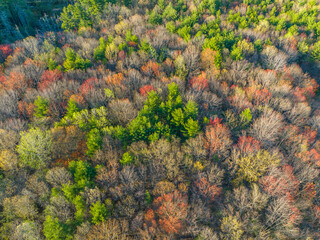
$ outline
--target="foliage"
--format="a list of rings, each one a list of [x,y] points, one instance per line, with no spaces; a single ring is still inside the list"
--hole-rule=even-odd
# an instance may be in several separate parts
[[[92,223],[97,224],[104,221],[106,217],[108,214],[108,212],[106,208],[105,204],[101,204],[100,200],[99,202],[98,200],[97,202],[93,204],[90,208],[90,213],[92,216]]]
[[[248,155],[242,156],[238,159],[236,161],[238,168],[236,176],[238,177],[233,181],[237,184],[241,183],[242,181],[246,181],[251,183],[254,182],[258,181],[258,180],[270,167],[274,166],[278,166],[280,162],[279,158],[275,154],[271,154],[267,151],[263,150],[261,152],[261,150],[254,154],[250,153]]]
[[[25,166],[35,169],[41,169],[47,167],[51,159],[52,143],[52,139],[51,135],[48,131],[44,131],[38,128],[34,128],[26,132],[21,132],[21,138],[20,143],[17,147],[16,151],[18,152],[20,159],[20,165]]]
[[[35,111],[34,116],[40,118],[45,117],[47,115],[49,108],[49,101],[47,99],[43,98],[42,99],[39,95],[37,99],[36,99],[34,103],[35,105]]]

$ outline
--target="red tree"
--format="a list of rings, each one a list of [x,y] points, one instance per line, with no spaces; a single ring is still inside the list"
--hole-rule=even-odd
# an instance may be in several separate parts
[[[150,77],[154,75],[154,76],[158,77],[160,74],[159,69],[159,65],[155,62],[151,60],[149,60],[145,65],[141,67],[142,74],[143,72],[146,76]]]
[[[95,86],[98,82],[97,78],[95,78],[93,77],[88,79],[80,86],[79,91],[80,93],[85,96],[86,95],[93,89],[95,88]]]
[[[0,44],[0,63],[4,61],[5,61],[6,58],[11,54],[12,54],[13,51],[10,45],[6,44],[2,44],[1,46]]]
[[[147,95],[150,91],[155,91],[155,90],[152,85],[146,85],[142,87],[139,89],[140,94],[143,96]]]
[[[42,91],[46,89],[48,87],[53,83],[57,81],[62,79],[62,72],[59,70],[45,70],[41,78],[41,82],[38,85],[38,89]]]
[[[204,72],[202,72],[198,77],[194,77],[190,80],[189,81],[189,86],[193,89],[200,91],[202,91],[209,88],[208,81],[206,77],[206,73]]]
[[[261,148],[261,143],[257,140],[254,138],[250,136],[240,136],[238,140],[238,143],[236,144],[236,148],[239,149],[241,154],[253,153]]]
[[[205,134],[205,147],[208,151],[210,156],[213,156],[215,153],[219,156],[226,153],[226,152],[231,145],[232,143],[230,130],[223,124],[221,123],[222,119],[216,118],[214,120],[210,120],[210,124],[207,126]]]
[[[162,231],[168,234],[176,234],[180,232],[184,225],[188,212],[188,208],[187,197],[182,195],[177,190],[169,194],[165,194],[155,199],[153,203],[153,209],[148,210],[145,216],[145,219],[150,232],[150,230],[155,229],[158,225]]]
[[[201,195],[207,199],[211,203],[215,201],[217,197],[219,197],[222,191],[222,188],[217,186],[216,184],[213,185],[209,183],[208,179],[205,177],[203,177],[199,180],[195,181],[195,185]]]

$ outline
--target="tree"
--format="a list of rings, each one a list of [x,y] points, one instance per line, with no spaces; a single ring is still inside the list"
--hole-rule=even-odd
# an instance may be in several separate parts
[[[134,161],[132,156],[127,152],[125,154],[124,152],[122,159],[120,161],[121,164],[124,165],[129,165],[133,163]]]
[[[87,151],[87,155],[92,156],[97,149],[98,151],[101,147],[102,141],[102,137],[100,131],[98,129],[94,128],[87,134],[87,146],[88,150]]]
[[[0,168],[6,171],[13,170],[15,170],[17,168],[18,164],[18,159],[15,153],[10,150],[4,150],[0,152]]]
[[[219,156],[224,156],[227,152],[232,143],[230,130],[223,124],[221,123],[222,119],[216,118],[210,122],[209,126],[206,127],[205,138],[206,142],[204,147],[208,150],[209,156],[212,156],[216,154]]]
[[[278,166],[280,162],[280,161],[279,157],[275,154],[271,154],[267,151],[265,150],[261,150],[254,154],[250,153],[248,155],[242,156],[236,159],[235,163],[237,167],[236,179],[233,181],[237,184],[239,184],[245,181],[250,182],[248,183],[256,182],[265,174],[267,170],[273,166]]]
[[[41,169],[46,167],[49,163],[51,159],[52,147],[52,134],[48,131],[44,131],[38,128],[33,128],[28,131],[21,132],[21,139],[19,144],[16,149],[19,155],[20,159],[19,163],[23,166],[28,167],[35,169]]]
[[[39,96],[38,97],[33,104],[35,104],[34,115],[36,117],[41,118],[46,116],[48,112],[49,108],[49,100],[46,99]]]
[[[106,207],[105,204],[101,204],[100,200],[99,202],[98,200],[97,202],[93,204],[90,208],[90,213],[92,217],[92,223],[97,224],[104,221],[107,216],[108,216],[108,212]]]
[[[63,8],[63,11],[60,18],[62,22],[62,29],[69,31],[75,29],[79,29],[82,27],[88,27],[93,25],[93,23],[98,22],[100,17],[101,10],[103,9],[103,5],[101,4],[105,1],[97,0],[76,0],[74,4],[75,5],[70,4],[66,7]]]
[[[44,222],[43,231],[46,238],[46,239],[51,240],[71,240],[72,238],[72,236],[68,231],[67,227],[56,218],[52,218],[51,216],[46,216],[46,218]]]
[[[66,72],[70,71],[71,70],[81,69],[83,70],[89,67],[91,64],[90,60],[86,59],[84,59],[78,54],[74,52],[75,51],[70,48],[67,48],[65,55],[66,57],[62,67],[64,67]]]
[[[127,240],[129,239],[128,228],[128,222],[125,220],[111,219],[107,219],[107,220],[99,224],[98,224],[91,228],[88,234],[86,239],[105,240]]]
[[[72,117],[74,113],[79,111],[79,109],[76,102],[74,100],[70,98],[69,103],[68,101],[67,112],[65,116],[70,117]]]
[[[14,234],[14,239],[20,239],[27,240],[31,239],[35,240],[39,240],[41,239],[41,235],[40,230],[41,232],[41,227],[36,222],[32,221],[26,221],[24,222],[23,222],[16,227]]]
[[[186,196],[184,196],[176,190],[174,192],[160,196],[154,200],[153,205],[154,210],[151,209],[147,212],[145,217],[148,225],[151,227],[155,227],[156,222],[155,221],[156,217],[158,217],[157,223],[163,232],[170,234],[178,234],[182,229],[185,223],[186,218],[188,213],[188,205]]]
[[[223,235],[223,239],[237,240],[241,239],[242,236],[244,232],[241,227],[242,227],[236,217],[232,216],[227,216],[222,219],[221,228]]]

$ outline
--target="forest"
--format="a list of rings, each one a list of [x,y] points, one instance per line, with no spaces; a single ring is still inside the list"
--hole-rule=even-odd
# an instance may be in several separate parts
[[[0,0],[0,239],[7,240],[222,240],[296,240],[320,240],[320,89],[320,0],[42,0]]]

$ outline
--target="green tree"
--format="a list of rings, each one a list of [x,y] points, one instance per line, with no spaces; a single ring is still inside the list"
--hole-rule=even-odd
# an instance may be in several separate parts
[[[95,202],[90,208],[91,220],[92,223],[97,224],[104,221],[109,214],[107,209],[105,205],[106,204],[103,204],[99,201]]]
[[[92,181],[95,175],[95,169],[91,167],[91,165],[86,161],[82,161],[78,160],[80,161],[73,161],[69,163],[69,169],[73,176],[75,182],[78,188],[80,188],[84,189],[85,187],[89,187],[93,185],[93,183]]]
[[[47,240],[70,240],[72,239],[72,235],[68,233],[67,228],[67,227],[56,218],[54,218],[50,216],[46,216],[46,218],[43,227],[43,232]]]
[[[133,163],[133,158],[127,151],[125,154],[124,152],[122,159],[120,159],[120,163],[123,165],[128,165],[132,163]]]
[[[87,146],[88,150],[87,151],[87,155],[92,156],[97,149],[98,151],[101,147],[102,141],[102,137],[100,131],[98,129],[94,128],[87,134]]]
[[[75,29],[80,29],[81,27],[85,27],[92,26],[94,22],[95,23],[99,22],[101,13],[102,10],[104,5],[104,1],[98,0],[75,0],[75,4],[70,4],[66,7],[64,7],[60,17],[60,19],[62,22],[62,29],[65,30],[69,31]]]
[[[77,69],[81,69],[83,70],[89,67],[91,64],[90,60],[84,59],[80,57],[80,55],[75,53],[71,48],[67,48],[66,52],[65,54],[66,58],[63,64],[63,66],[65,69],[65,71],[75,70]]]
[[[173,7],[171,1],[165,9],[162,16],[168,21],[172,20],[174,21],[177,17],[177,13],[175,9]]]
[[[46,99],[39,96],[38,97],[34,102],[35,106],[35,109],[34,116],[40,118],[45,117],[47,115],[49,108],[49,100]]]
[[[41,169],[46,167],[49,163],[51,159],[52,145],[52,137],[49,131],[43,131],[38,128],[33,128],[27,132],[23,132],[20,134],[21,136],[20,144],[18,145],[16,149],[19,154],[20,160],[20,164],[23,166],[27,166],[34,169]]]
[[[99,40],[100,43],[98,47],[95,49],[94,54],[94,59],[98,61],[99,60],[104,60],[105,58],[105,53],[107,44],[103,37],[102,36]]]
[[[198,134],[200,130],[200,125],[199,127],[198,121],[196,121],[191,118],[190,117],[184,125],[184,129],[183,132],[182,130],[184,137],[189,138],[194,138]]]
[[[72,118],[74,113],[79,111],[79,109],[76,102],[72,99],[70,99],[68,103],[67,110],[67,112],[65,116]]]

